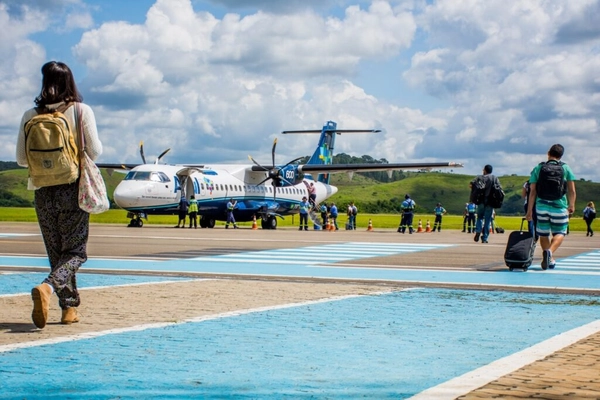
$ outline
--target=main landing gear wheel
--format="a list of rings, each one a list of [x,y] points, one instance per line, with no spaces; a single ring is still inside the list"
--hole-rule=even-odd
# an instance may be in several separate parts
[[[264,229],[271,230],[275,230],[277,227],[277,220],[275,216],[269,216],[265,218],[261,218],[261,228]]]
[[[202,216],[200,219],[200,224],[201,228],[214,228],[214,227],[216,223],[215,219]]]

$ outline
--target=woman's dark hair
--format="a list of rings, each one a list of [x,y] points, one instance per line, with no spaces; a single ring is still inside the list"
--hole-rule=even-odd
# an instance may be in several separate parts
[[[62,62],[50,61],[42,66],[41,70],[43,78],[41,91],[39,95],[35,100],[36,106],[43,107],[49,104],[54,104],[62,101],[66,103],[73,102],[82,102],[83,99],[77,88],[72,72],[68,66]]]

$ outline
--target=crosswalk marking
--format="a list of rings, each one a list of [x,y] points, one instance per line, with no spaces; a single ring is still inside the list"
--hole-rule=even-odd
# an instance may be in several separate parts
[[[332,263],[399,254],[417,252],[449,247],[454,245],[438,244],[416,244],[394,243],[387,244],[358,242],[348,242],[350,243],[320,245],[297,248],[277,249],[211,256],[204,256],[187,259],[189,261],[236,262],[259,263],[272,263],[303,264],[307,265]]]
[[[600,275],[600,251],[592,251],[592,252],[580,254],[574,256],[558,259],[557,260],[556,269],[544,271],[544,273],[550,272],[560,274],[587,275]]]

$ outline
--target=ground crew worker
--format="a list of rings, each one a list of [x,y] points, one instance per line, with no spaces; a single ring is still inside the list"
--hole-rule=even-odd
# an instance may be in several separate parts
[[[446,212],[446,210],[442,207],[441,203],[437,203],[437,206],[434,208],[435,218],[433,229],[434,233],[437,230],[439,233],[441,230],[442,221],[442,217]]]
[[[414,231],[412,224],[413,224],[414,211],[416,204],[411,198],[409,194],[405,194],[405,200],[401,203],[402,215],[400,225],[397,231],[404,234],[407,226],[411,235]]]
[[[230,199],[228,203],[227,204],[227,219],[225,228],[227,229],[229,228],[229,224],[232,223],[234,229],[237,229],[238,227],[236,224],[235,218],[234,217],[233,212],[237,204],[237,201]]]
[[[189,202],[188,213],[189,211],[189,228],[192,228],[192,224],[196,230],[197,226],[197,225],[198,203],[194,195],[191,195]]]
[[[300,208],[299,214],[300,218],[299,230],[302,230],[304,226],[304,230],[308,231],[308,213],[311,208],[312,208],[310,203],[307,200],[306,196],[302,198],[302,201],[299,206]]]
[[[475,215],[477,206],[474,203],[470,202],[466,203],[465,210],[465,219],[463,222],[463,228],[462,232],[466,232],[471,233],[475,231],[475,224],[476,220]]]

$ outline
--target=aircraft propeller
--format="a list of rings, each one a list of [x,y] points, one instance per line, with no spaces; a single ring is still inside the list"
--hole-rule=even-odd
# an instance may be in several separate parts
[[[290,161],[283,166],[275,166],[275,153],[277,142],[277,137],[274,141],[272,148],[272,167],[266,167],[261,165],[249,155],[249,159],[257,166],[261,168],[263,171],[267,171],[267,177],[258,184],[259,185],[263,184],[267,180],[271,179],[273,188],[274,200],[276,199],[276,188],[283,186],[282,183],[286,183],[292,186],[295,184],[284,178],[281,173],[286,167],[296,162],[304,157],[299,157],[295,159]]]
[[[143,141],[140,141],[140,154],[144,165],[145,164],[147,163],[145,158],[143,146]],[[165,150],[157,157],[156,161],[155,159],[155,165],[156,163],[157,165],[164,155],[166,155],[170,150],[170,148],[169,148]]]

